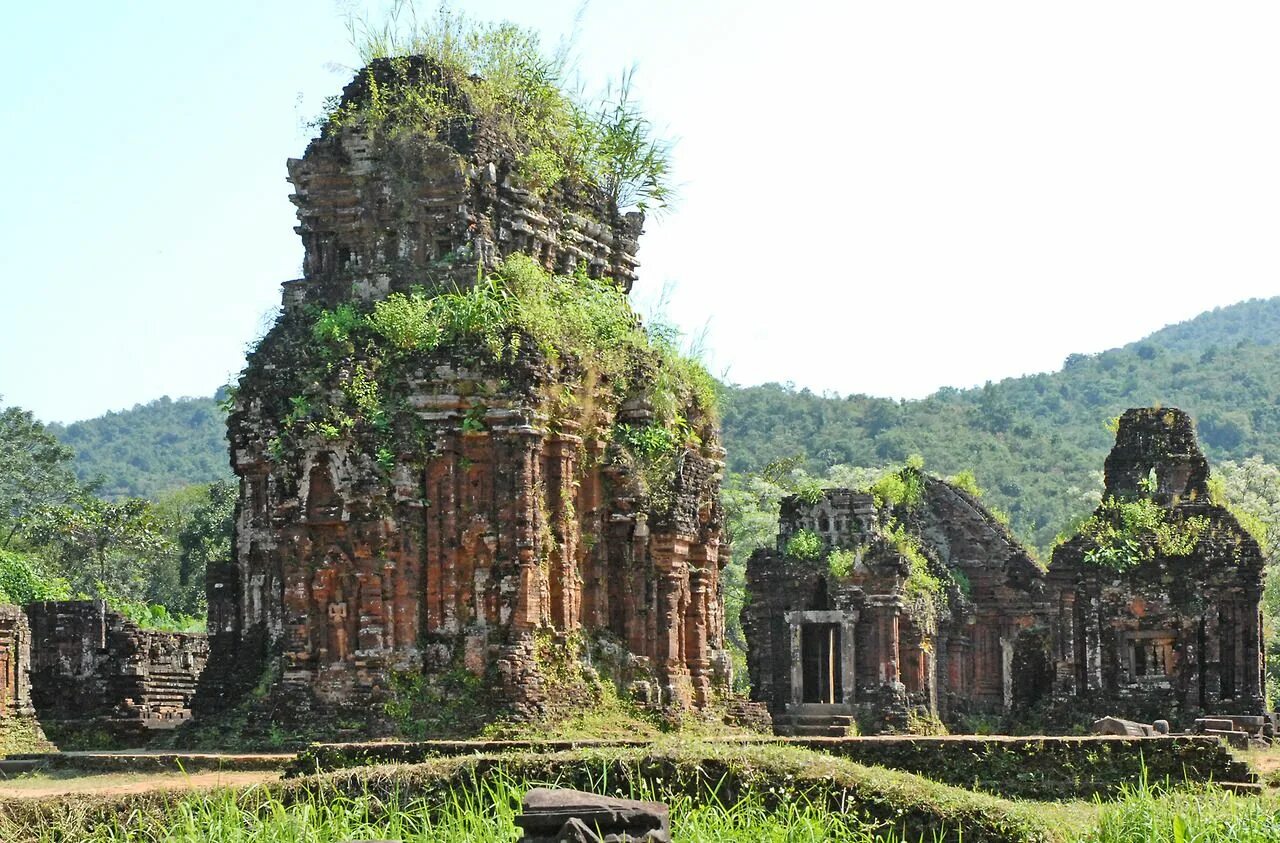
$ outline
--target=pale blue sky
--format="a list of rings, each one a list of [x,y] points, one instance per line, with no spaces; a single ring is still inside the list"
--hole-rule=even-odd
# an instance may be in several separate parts
[[[1129,2],[759,2],[710,0],[597,2],[587,7],[578,44],[583,75],[595,85],[634,61],[640,95],[657,121],[677,136],[676,173],[684,198],[674,212],[647,225],[638,297],[650,300],[670,282],[669,314],[692,332],[708,323],[713,368],[740,384],[784,379],[819,389],[908,397],[1059,366],[1067,353],[1109,348],[1214,306],[1280,293],[1280,112],[1275,107],[1280,79],[1280,4]],[[69,1],[8,7],[0,39],[0,69],[7,84],[0,141],[5,187],[0,208],[0,395],[48,420],[72,421],[161,396],[206,395],[231,378],[301,260],[283,162],[302,152],[309,134],[301,127],[346,80],[355,61],[335,5],[327,0],[231,0],[215,3]],[[457,7],[480,19],[508,19],[541,30],[550,44],[571,28],[579,0],[476,0]]]

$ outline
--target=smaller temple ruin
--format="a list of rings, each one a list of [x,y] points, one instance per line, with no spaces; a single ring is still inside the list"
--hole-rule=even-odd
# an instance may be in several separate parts
[[[1264,565],[1260,547],[1226,508],[1210,500],[1208,463],[1198,446],[1191,417],[1176,408],[1129,409],[1120,419],[1115,446],[1105,462],[1105,498],[1093,516],[1072,539],[1055,549],[1049,577],[1056,599],[1054,618],[1055,695],[1061,700],[1086,699],[1095,707],[1103,704],[1137,719],[1204,714],[1261,714],[1265,709],[1261,605]]]
[[[1179,409],[1130,409],[1119,420],[1116,444],[1107,460],[1104,501],[1074,537],[1055,549],[1051,566],[1044,569],[970,493],[909,466],[870,490],[826,489],[817,499],[784,499],[777,547],[755,552],[747,566],[748,599],[742,613],[754,699],[767,703],[781,730],[840,731],[855,721],[871,731],[908,729],[912,718],[934,718],[962,727],[965,714],[991,713],[1049,728],[1085,723],[1110,713],[1149,721],[1165,719],[1187,727],[1202,714],[1257,716],[1265,710],[1261,614],[1263,563],[1260,547],[1226,508],[1210,500],[1208,464],[1196,443],[1192,419]]]
[[[783,502],[777,548],[756,551],[747,566],[748,599],[743,614],[753,698],[767,703],[781,730],[813,723],[824,730],[857,721],[869,730],[904,729],[912,718],[954,718],[966,712],[1001,710],[1012,705],[1015,686],[1012,666],[1016,644],[1039,630],[1045,602],[1043,571],[977,499],[962,489],[909,466],[892,477],[897,501],[873,490],[828,489],[814,502],[791,496]]]
[[[55,741],[82,732],[96,736],[104,733],[116,740],[135,739],[152,731],[175,727],[190,718],[191,700],[208,656],[208,637],[201,633],[176,633],[145,630],[107,608],[104,600],[36,602],[25,607],[34,643],[30,670],[31,698],[42,725]]]

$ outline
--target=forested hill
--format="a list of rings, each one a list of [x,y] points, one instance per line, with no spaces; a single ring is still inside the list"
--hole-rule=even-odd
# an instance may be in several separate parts
[[[1268,299],[1254,299],[1210,311],[1188,321],[1168,326],[1156,332],[1145,340],[1169,351],[1201,353],[1211,347],[1232,347],[1243,341],[1266,345],[1280,343],[1280,296]]]
[[[225,415],[219,405],[219,397],[170,399],[166,396],[143,405],[64,426],[51,423],[49,430],[75,449],[75,471],[82,483],[100,479],[103,483],[98,493],[107,498],[142,497],[154,499],[188,485],[230,478]]]
[[[987,500],[1010,514],[1015,531],[1032,543],[1045,548],[1073,516],[1090,508],[1100,486],[1100,471],[1113,437],[1105,423],[1130,406],[1161,404],[1182,407],[1198,419],[1201,438],[1212,461],[1260,455],[1270,463],[1280,462],[1280,305],[1279,297],[1224,307],[1161,330],[1128,346],[1092,355],[1072,354],[1059,372],[1010,379],[974,389],[945,388],[924,400],[900,402],[863,396],[825,397],[773,384],[725,390],[724,435],[732,471],[757,470],[776,458],[804,453],[815,472],[837,464],[873,467],[921,453],[929,470],[944,475],[971,468],[987,492]],[[164,399],[55,430],[77,453],[77,469],[82,478],[105,477],[104,494],[155,496],[179,486],[229,477],[223,415],[213,399]]]
[[[1016,533],[1043,549],[1074,516],[1090,508],[1101,485],[1100,470],[1113,439],[1106,422],[1128,407],[1159,404],[1181,407],[1197,418],[1201,439],[1211,461],[1260,455],[1271,464],[1280,461],[1280,323],[1279,297],[1236,304],[1163,329],[1129,346],[1092,355],[1072,354],[1059,372],[1010,379],[970,390],[946,388],[923,400],[899,402],[862,396],[826,397],[773,384],[727,390],[724,414],[724,434],[732,471],[756,471],[775,458],[804,453],[815,472],[840,463],[873,467],[921,453],[928,470],[945,475],[971,468],[986,491],[988,501],[1009,513]]]

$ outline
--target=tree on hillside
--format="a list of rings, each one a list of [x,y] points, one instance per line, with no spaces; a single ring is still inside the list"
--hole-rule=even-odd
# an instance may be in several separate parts
[[[118,502],[107,501],[81,489],[68,503],[43,508],[34,519],[29,532],[32,543],[48,553],[76,590],[87,593],[98,593],[103,590],[133,600],[143,599],[147,589],[147,561],[156,555],[171,552],[172,547],[164,532],[164,525],[149,501],[133,498]]]
[[[8,548],[15,537],[41,508],[65,502],[77,487],[72,467],[73,450],[64,445],[27,411],[17,407],[9,407],[0,412],[0,548]]]

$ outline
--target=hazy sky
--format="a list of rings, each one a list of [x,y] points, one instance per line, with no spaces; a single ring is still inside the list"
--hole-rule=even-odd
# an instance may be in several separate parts
[[[635,62],[640,97],[657,122],[679,138],[674,159],[683,197],[675,211],[647,224],[637,296],[644,301],[671,284],[668,314],[692,332],[707,326],[712,368],[737,383],[789,381],[818,390],[906,397],[1059,367],[1067,353],[1103,350],[1216,306],[1280,293],[1280,49],[1280,4],[1151,2],[752,2],[748,0],[595,1],[585,11],[577,43],[583,77],[594,88]],[[356,61],[335,5],[327,0],[226,0],[218,1],[12,3],[0,33],[0,72],[6,83],[0,144],[4,188],[0,211],[0,395],[48,420],[72,421],[161,396],[206,395],[231,378],[301,260],[283,162],[302,153],[310,133],[302,127],[344,83]],[[481,19],[508,19],[540,30],[551,45],[571,29],[580,0],[472,0],[454,5]]]

